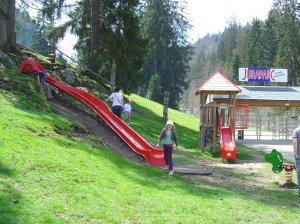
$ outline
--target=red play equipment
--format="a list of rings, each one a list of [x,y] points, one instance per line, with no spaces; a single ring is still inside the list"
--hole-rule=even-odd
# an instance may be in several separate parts
[[[238,139],[244,139],[244,130],[249,128],[249,114],[250,106],[246,104],[236,104],[236,114],[235,129],[238,129]]]
[[[232,124],[233,126],[233,120],[231,115],[228,117],[230,117],[230,121],[228,126],[222,126],[222,117],[220,114],[218,117],[218,125],[220,140],[221,157],[223,158],[230,159],[236,159],[236,148],[235,141],[233,133]]]
[[[95,97],[84,91],[80,89],[66,85],[52,77],[48,75],[46,81],[60,90],[64,92],[77,99],[95,111],[95,113],[105,121],[125,142],[137,153],[143,156],[147,162],[153,166],[161,167],[165,166],[163,150],[161,150],[154,148],[124,122],[111,112],[110,108],[103,102]],[[37,70],[44,71],[43,67],[37,62],[30,60],[24,60],[20,66],[19,70],[19,74],[31,73],[33,67],[37,69]]]
[[[249,114],[250,106],[246,104],[236,104],[236,115],[235,113],[236,118],[235,125],[235,129],[239,129],[241,130],[248,129],[249,127]]]

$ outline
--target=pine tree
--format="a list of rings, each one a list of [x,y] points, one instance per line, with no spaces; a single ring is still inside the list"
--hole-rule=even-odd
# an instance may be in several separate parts
[[[223,39],[222,38],[218,45],[218,49],[217,51],[218,55],[218,59],[221,61],[225,62],[226,60],[226,53],[225,44]]]
[[[163,99],[163,95],[161,94],[162,88],[160,84],[160,76],[156,74],[152,76],[150,81],[149,84],[149,90],[151,94],[150,99],[157,102],[157,101],[161,101]]]
[[[276,53],[278,44],[277,42],[276,33],[276,29],[275,29],[277,21],[279,18],[279,16],[276,10],[272,9],[269,13],[267,19],[264,24],[264,28],[262,34],[262,40],[261,40],[263,47],[263,56],[261,59],[266,68],[273,68],[274,66]]]
[[[284,68],[288,69],[289,73],[288,80],[288,84],[293,85],[299,85],[300,73],[300,65],[299,60],[300,50],[299,35],[300,31],[299,26],[299,3],[295,0],[288,0],[283,2],[279,0],[275,6],[280,16],[275,29],[276,29],[277,36],[276,37],[278,45],[278,49],[276,54],[275,65],[278,68]]]
[[[192,68],[191,69],[189,80],[193,80],[197,78],[201,78],[202,74],[201,74],[204,68],[206,60],[205,62],[205,53],[203,51],[199,51],[197,56],[196,61]]]
[[[212,70],[214,70],[216,66],[218,57],[217,53],[213,48],[208,54],[207,58],[206,62],[207,61],[209,65],[209,69]]]
[[[189,69],[188,63],[192,52],[192,48],[187,41],[187,36],[186,31],[190,28],[190,24],[184,14],[186,3],[184,0],[179,1],[169,0],[145,0],[145,8],[143,20],[145,35],[151,39],[150,50],[144,69],[146,76],[142,83],[147,86],[153,73],[160,76],[162,91],[169,91],[170,95],[169,102],[169,107],[173,108],[177,108],[180,95],[187,87],[187,83],[186,79]]]
[[[40,54],[46,56],[48,56],[49,51],[48,46],[48,42],[47,42],[45,37],[43,33],[42,34],[39,30],[35,30],[32,35],[32,36],[31,40],[29,44],[31,49]]]
[[[98,73],[107,80],[110,78],[114,65],[116,69],[116,73],[115,84],[121,86],[124,93],[129,93],[135,90],[144,75],[141,71],[148,49],[148,39],[141,35],[140,15],[139,8],[141,7],[138,0],[103,0],[100,8],[99,29],[99,45],[96,51],[91,57],[91,31],[92,15],[91,0],[82,0],[76,8],[70,15],[73,21],[77,20],[72,26],[72,30],[78,37],[78,41],[75,47],[78,50],[81,61],[90,67],[92,67],[94,72]]]
[[[235,84],[239,84],[239,69],[241,66],[241,61],[238,55],[235,55],[234,58],[233,62],[233,66],[232,71],[233,69],[233,75],[231,79]]]
[[[234,61],[236,60],[236,56],[238,56],[240,60],[240,66],[242,67],[246,67],[247,65],[246,61],[247,47],[248,38],[249,24],[248,24],[244,27],[239,26],[236,39],[236,48],[233,52],[234,56]]]
[[[261,41],[262,39],[262,21],[257,19],[252,20],[252,25],[248,34],[247,54],[247,61],[248,67],[259,68],[266,67],[262,63],[263,50],[263,46]]]
[[[221,48],[218,52],[218,56],[224,63],[224,72],[228,74],[231,74],[232,64],[234,52],[235,48],[236,50],[237,42],[237,37],[239,26],[239,25],[236,21],[236,17],[231,17],[229,23],[228,27],[226,27],[221,37],[221,41],[224,41],[221,44],[222,50]]]

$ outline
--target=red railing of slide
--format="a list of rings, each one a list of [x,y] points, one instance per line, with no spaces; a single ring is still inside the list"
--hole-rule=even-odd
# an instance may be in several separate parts
[[[147,162],[153,166],[160,167],[165,166],[163,150],[157,149],[153,147],[147,142],[138,134],[125,123],[114,114],[111,111],[107,104],[106,104],[97,98],[86,92],[80,89],[67,85],[48,75],[47,76],[47,82],[62,91],[77,99],[95,111],[95,113],[109,125],[135,152],[143,156]],[[18,69],[19,74],[31,73],[32,67],[45,72],[42,66],[37,62],[30,60],[24,60],[20,66],[19,71]]]

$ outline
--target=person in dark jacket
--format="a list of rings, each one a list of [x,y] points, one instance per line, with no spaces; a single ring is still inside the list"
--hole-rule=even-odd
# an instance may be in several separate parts
[[[38,81],[41,85],[43,89],[43,90],[45,93],[48,100],[52,99],[53,97],[51,93],[51,88],[49,84],[45,82],[47,81],[46,80],[47,74],[46,73],[42,71],[38,71],[36,68],[32,68],[32,73],[37,76]]]
[[[175,143],[177,151],[178,149],[179,151],[178,144],[177,135],[174,129],[175,129],[175,127],[173,121],[169,120],[168,120],[166,124],[164,129],[161,132],[158,141],[158,145],[157,143],[156,147],[159,147],[160,144],[163,139],[163,141],[164,159],[166,164],[165,169],[169,170],[169,175],[173,175],[173,163],[172,159],[173,149],[173,143]]]

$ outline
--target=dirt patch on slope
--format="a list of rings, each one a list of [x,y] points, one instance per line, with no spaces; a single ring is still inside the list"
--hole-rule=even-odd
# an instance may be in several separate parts
[[[58,111],[66,116],[74,118],[78,122],[86,127],[86,131],[77,131],[76,134],[78,137],[83,138],[88,140],[92,137],[96,138],[104,144],[107,147],[124,157],[137,164],[148,165],[148,164],[143,157],[133,151],[113,130],[100,118],[96,118],[96,114],[93,114],[90,112],[88,107],[79,108],[61,100],[57,99],[53,99],[48,103],[51,105]]]

